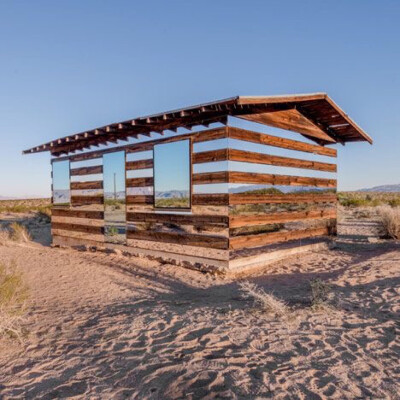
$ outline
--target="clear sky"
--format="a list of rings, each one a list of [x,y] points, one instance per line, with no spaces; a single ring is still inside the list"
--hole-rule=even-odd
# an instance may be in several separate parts
[[[339,188],[343,190],[386,184],[400,183],[400,1],[337,0],[331,1],[245,1],[223,0],[203,1],[41,0],[0,0],[0,196],[50,195],[50,157],[48,153],[26,156],[20,155],[22,150],[64,135],[141,115],[237,95],[285,94],[323,91],[328,93],[342,108],[375,139],[374,147],[362,142],[339,147]]]

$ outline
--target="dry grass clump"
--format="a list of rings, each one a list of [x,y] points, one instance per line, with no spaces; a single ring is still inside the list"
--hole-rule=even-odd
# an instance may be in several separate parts
[[[278,299],[271,294],[265,292],[264,289],[259,287],[255,284],[248,281],[243,281],[239,283],[239,288],[243,295],[247,298],[252,298],[257,306],[264,310],[275,314],[279,316],[284,316],[288,314],[288,308],[284,302]]]
[[[311,307],[316,309],[324,307],[328,305],[328,298],[331,288],[330,283],[317,278],[310,281],[311,293]]]
[[[385,235],[394,239],[400,239],[400,207],[391,208],[390,206],[383,206],[378,208],[378,213],[380,217],[383,227],[385,231]]]
[[[0,263],[0,337],[8,336],[22,341],[24,332],[22,326],[25,318],[24,317],[25,304],[27,297],[27,289],[23,281],[21,273],[17,269],[15,263],[7,265]]]
[[[10,239],[13,241],[20,243],[26,243],[30,241],[31,239],[30,235],[25,226],[22,225],[18,223],[15,222],[10,225],[9,230],[10,228]]]

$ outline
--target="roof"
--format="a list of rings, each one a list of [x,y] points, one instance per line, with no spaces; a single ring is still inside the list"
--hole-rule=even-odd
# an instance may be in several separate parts
[[[372,144],[372,140],[326,93],[314,93],[280,96],[237,96],[225,99],[146,116],[115,123],[53,140],[49,142],[23,151],[24,154],[49,151],[55,156],[68,153],[77,150],[87,149],[99,144],[115,143],[120,140],[126,140],[143,135],[149,136],[153,132],[161,134],[167,130],[176,130],[182,127],[190,129],[194,126],[199,125],[207,126],[211,123],[220,122],[226,125],[228,116],[233,116],[280,128],[292,130],[322,145],[351,142],[366,141]]]

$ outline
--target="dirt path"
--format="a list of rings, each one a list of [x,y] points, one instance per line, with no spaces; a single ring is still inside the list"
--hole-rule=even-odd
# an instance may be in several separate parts
[[[2,398],[48,399],[73,397],[80,399],[183,399],[328,398],[338,399],[371,398],[396,399],[399,392],[400,318],[400,243],[379,241],[376,222],[348,217],[342,224],[338,249],[291,259],[270,266],[263,272],[248,278],[288,303],[292,310],[289,320],[283,321],[251,307],[252,302],[241,297],[236,282],[142,259],[111,254],[83,252],[50,248],[37,243],[0,247],[0,260],[5,263],[15,261],[22,270],[30,290],[30,309],[27,324],[30,334],[23,345],[8,341],[1,342],[0,363],[0,393]],[[310,294],[309,281],[316,277],[330,281],[335,305],[333,310],[315,312],[308,307]]]

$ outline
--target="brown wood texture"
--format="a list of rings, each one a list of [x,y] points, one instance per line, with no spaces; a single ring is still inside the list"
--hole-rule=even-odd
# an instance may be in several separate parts
[[[153,195],[127,195],[126,198],[126,204],[129,205],[135,205],[152,204],[154,203],[154,199]]]
[[[298,168],[315,170],[322,171],[332,172],[336,172],[337,170],[336,164],[330,163],[312,161],[280,156],[276,156],[272,155],[246,151],[234,149],[229,149],[228,159],[232,161],[254,163],[271,165],[278,166]]]
[[[103,181],[90,181],[86,182],[71,182],[70,184],[71,190],[75,190],[92,189],[103,189]]]
[[[291,203],[295,204],[306,203],[337,203],[337,196],[335,193],[321,194],[292,194],[294,193],[278,195],[272,194],[250,194],[236,193],[229,195],[229,205],[244,204],[266,204]]]
[[[211,162],[226,161],[229,159],[229,151],[231,151],[227,148],[225,149],[221,149],[201,152],[193,153],[193,155],[192,160],[193,164],[198,164]]]
[[[336,218],[336,210],[319,209],[307,211],[297,212],[292,212],[268,213],[253,215],[240,215],[230,216],[229,220],[230,220],[229,224],[230,228],[235,228],[249,226],[261,225],[268,224],[283,223],[306,220],[327,219],[332,219]]]
[[[130,239],[144,240],[160,242],[173,243],[185,245],[219,249],[228,249],[228,239],[220,236],[213,236],[193,234],[184,234],[165,232],[139,231],[127,230],[127,238]]]
[[[310,144],[299,141],[279,137],[271,135],[233,127],[229,127],[229,137],[233,139],[248,141],[255,143],[293,150],[301,151],[311,153],[333,157],[337,157],[337,152],[335,149],[324,147],[323,146]]]
[[[148,213],[138,212],[127,212],[127,221],[134,222],[142,222],[165,223],[169,223],[185,225],[204,225],[213,226],[228,227],[229,218],[228,216],[214,215],[199,215],[177,214],[156,213],[152,212]]]
[[[64,230],[69,231],[82,232],[94,234],[103,234],[104,232],[104,228],[99,226],[91,226],[76,224],[66,223],[56,222],[52,222],[52,229]]]
[[[70,175],[73,176],[89,175],[96,174],[102,174],[103,172],[103,166],[101,165],[97,165],[99,166],[80,167],[82,168],[74,168],[70,170]]]
[[[245,115],[241,115],[240,118],[261,123],[267,125],[300,133],[304,134],[306,136],[324,140],[326,142],[335,143],[335,140],[333,139],[315,124],[295,109],[286,110]]]
[[[154,181],[153,177],[145,177],[141,178],[130,178],[126,179],[126,187],[146,187],[153,186]]]
[[[231,174],[227,171],[220,171],[222,172],[217,172],[197,173],[193,174],[192,182],[194,185],[199,184],[203,184],[224,183],[228,183],[229,181],[229,174]]]
[[[323,228],[313,228],[293,231],[281,232],[276,232],[263,234],[253,235],[246,235],[234,237],[229,240],[230,249],[236,250],[248,247],[257,247],[269,244],[284,242],[291,240],[301,239],[306,238],[318,236],[324,236],[329,234],[329,230],[327,226]]]
[[[298,186],[308,186],[319,187],[336,188],[336,179],[315,178],[296,176],[255,173],[246,172],[229,171],[229,182],[232,183],[263,184],[279,185]]]
[[[229,195],[227,194],[195,194],[193,195],[192,196],[192,205],[210,205],[221,206],[228,205],[229,203]]]
[[[71,196],[71,204],[74,206],[84,205],[99,204],[104,204],[104,197],[102,196]]]
[[[221,172],[215,172],[199,173],[193,174],[193,184],[231,183],[258,184],[283,185],[294,186],[308,186],[317,187],[336,188],[336,179],[314,178],[297,176],[283,175],[268,174],[233,171],[223,171]]]
[[[131,161],[127,161],[126,164],[126,170],[135,170],[148,169],[153,168],[153,159],[145,159],[143,160]]]
[[[96,219],[100,219],[100,220],[104,218],[104,212],[100,211],[88,210],[63,209],[53,208],[52,208],[51,213],[52,216],[69,217],[79,218]]]

